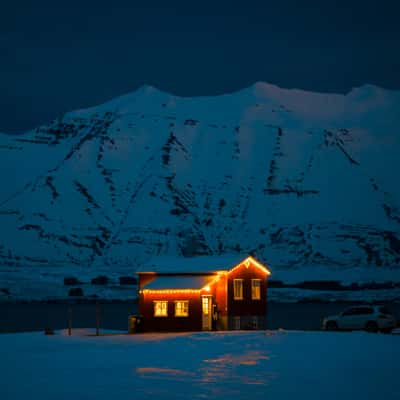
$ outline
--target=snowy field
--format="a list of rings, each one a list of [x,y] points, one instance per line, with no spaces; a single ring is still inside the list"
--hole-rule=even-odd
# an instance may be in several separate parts
[[[53,336],[45,336],[41,333],[6,334],[0,335],[0,396],[1,400],[40,399],[138,399],[301,399],[386,399],[399,399],[398,377],[400,372],[400,335],[385,335],[381,334],[279,331],[212,333],[124,335],[88,336],[89,330],[74,331],[75,336],[69,337],[62,331]]]

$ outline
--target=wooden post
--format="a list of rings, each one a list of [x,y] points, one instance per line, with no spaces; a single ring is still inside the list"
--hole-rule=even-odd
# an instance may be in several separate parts
[[[72,332],[72,307],[69,307],[68,310],[68,335],[71,336]]]
[[[100,309],[99,302],[96,302],[96,336],[99,336],[100,318]]]

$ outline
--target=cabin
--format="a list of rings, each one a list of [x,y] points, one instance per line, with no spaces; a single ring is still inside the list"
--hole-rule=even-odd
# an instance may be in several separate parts
[[[270,274],[269,269],[254,258],[250,256],[244,259],[202,256],[194,258],[159,262],[155,261],[138,273],[139,279],[139,312],[143,318],[143,331],[198,331],[244,329],[264,329],[266,325],[267,301],[267,279]]]

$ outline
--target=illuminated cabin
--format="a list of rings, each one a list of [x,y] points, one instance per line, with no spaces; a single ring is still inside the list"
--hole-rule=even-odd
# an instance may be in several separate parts
[[[156,263],[148,266],[146,271],[138,272],[139,278],[139,313],[144,317],[144,331],[190,331],[213,330],[242,329],[262,329],[266,328],[267,298],[267,279],[270,274],[270,270],[252,257],[238,260],[210,257],[198,257],[180,260],[181,265],[175,261],[168,266]],[[189,264],[192,272],[187,272]]]

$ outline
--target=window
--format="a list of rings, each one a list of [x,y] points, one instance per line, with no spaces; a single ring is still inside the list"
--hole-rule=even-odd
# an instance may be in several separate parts
[[[373,314],[373,309],[369,307],[361,307],[357,309],[356,308],[356,313],[355,313],[356,315]]]
[[[235,316],[234,319],[234,329],[236,330],[240,330],[241,328],[241,321],[240,316]]]
[[[379,312],[386,315],[392,315],[391,311],[388,308],[384,307],[379,307]]]
[[[369,307],[360,307],[356,308],[353,308],[347,309],[341,314],[344,316],[360,315],[371,314],[373,313],[373,309]]]
[[[234,292],[234,300],[242,300],[243,298],[243,279],[235,279],[233,280]]]
[[[154,316],[157,317],[164,317],[168,316],[168,302],[166,301],[154,301]]]
[[[345,316],[355,315],[356,314],[356,310],[353,308],[349,308],[351,309],[347,309],[343,311],[342,315]]]
[[[260,300],[261,298],[261,280],[259,279],[252,279],[251,282],[251,290],[252,300]]]
[[[209,313],[209,297],[202,297],[202,301],[203,315],[208,315]]]
[[[187,317],[189,314],[189,301],[176,301],[175,304],[175,316],[178,317]]]

